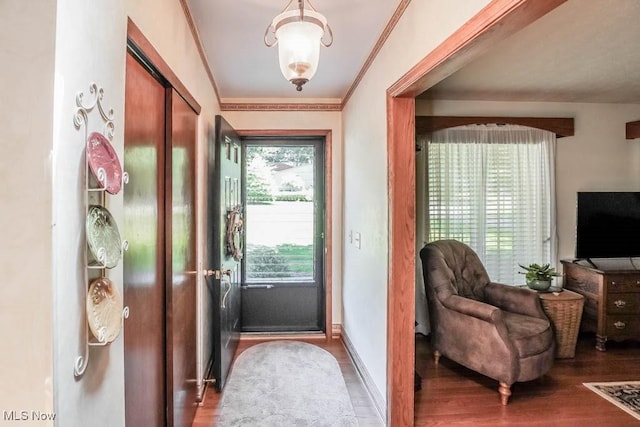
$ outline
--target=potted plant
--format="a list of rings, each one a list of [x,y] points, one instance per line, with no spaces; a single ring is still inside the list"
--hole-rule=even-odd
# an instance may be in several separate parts
[[[561,274],[557,272],[548,264],[541,265],[533,263],[528,266],[520,264],[519,265],[524,271],[520,272],[520,274],[524,274],[526,279],[526,283],[529,288],[539,291],[545,291],[549,289],[551,285],[551,280],[555,277],[561,276]]]

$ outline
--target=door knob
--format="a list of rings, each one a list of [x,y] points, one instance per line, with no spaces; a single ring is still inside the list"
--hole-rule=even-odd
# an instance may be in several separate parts
[[[203,275],[206,277],[216,276],[214,277],[219,280],[220,279],[222,275],[228,275],[230,276],[232,272],[233,271],[229,269],[225,270],[224,269],[218,270],[206,269],[208,270],[203,270]]]

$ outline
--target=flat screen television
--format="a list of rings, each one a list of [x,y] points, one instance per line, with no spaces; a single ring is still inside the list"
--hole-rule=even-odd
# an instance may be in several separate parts
[[[640,256],[640,192],[578,192],[577,197],[576,259],[636,257]]]

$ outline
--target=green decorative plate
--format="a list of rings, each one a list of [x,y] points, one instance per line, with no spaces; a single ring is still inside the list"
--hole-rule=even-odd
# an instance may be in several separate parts
[[[107,268],[113,268],[117,266],[122,253],[122,243],[116,222],[107,209],[101,206],[90,206],[88,212],[86,220],[86,226],[87,244],[96,262]]]

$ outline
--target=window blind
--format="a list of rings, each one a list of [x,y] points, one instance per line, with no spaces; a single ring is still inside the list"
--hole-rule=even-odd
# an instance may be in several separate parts
[[[478,253],[492,280],[509,284],[524,284],[523,276],[518,273],[520,264],[555,262],[553,246],[555,242],[555,219],[553,154],[555,149],[555,135],[551,132],[514,125],[502,126],[473,125],[436,131],[428,137],[427,175],[429,240],[455,239],[466,243]]]

